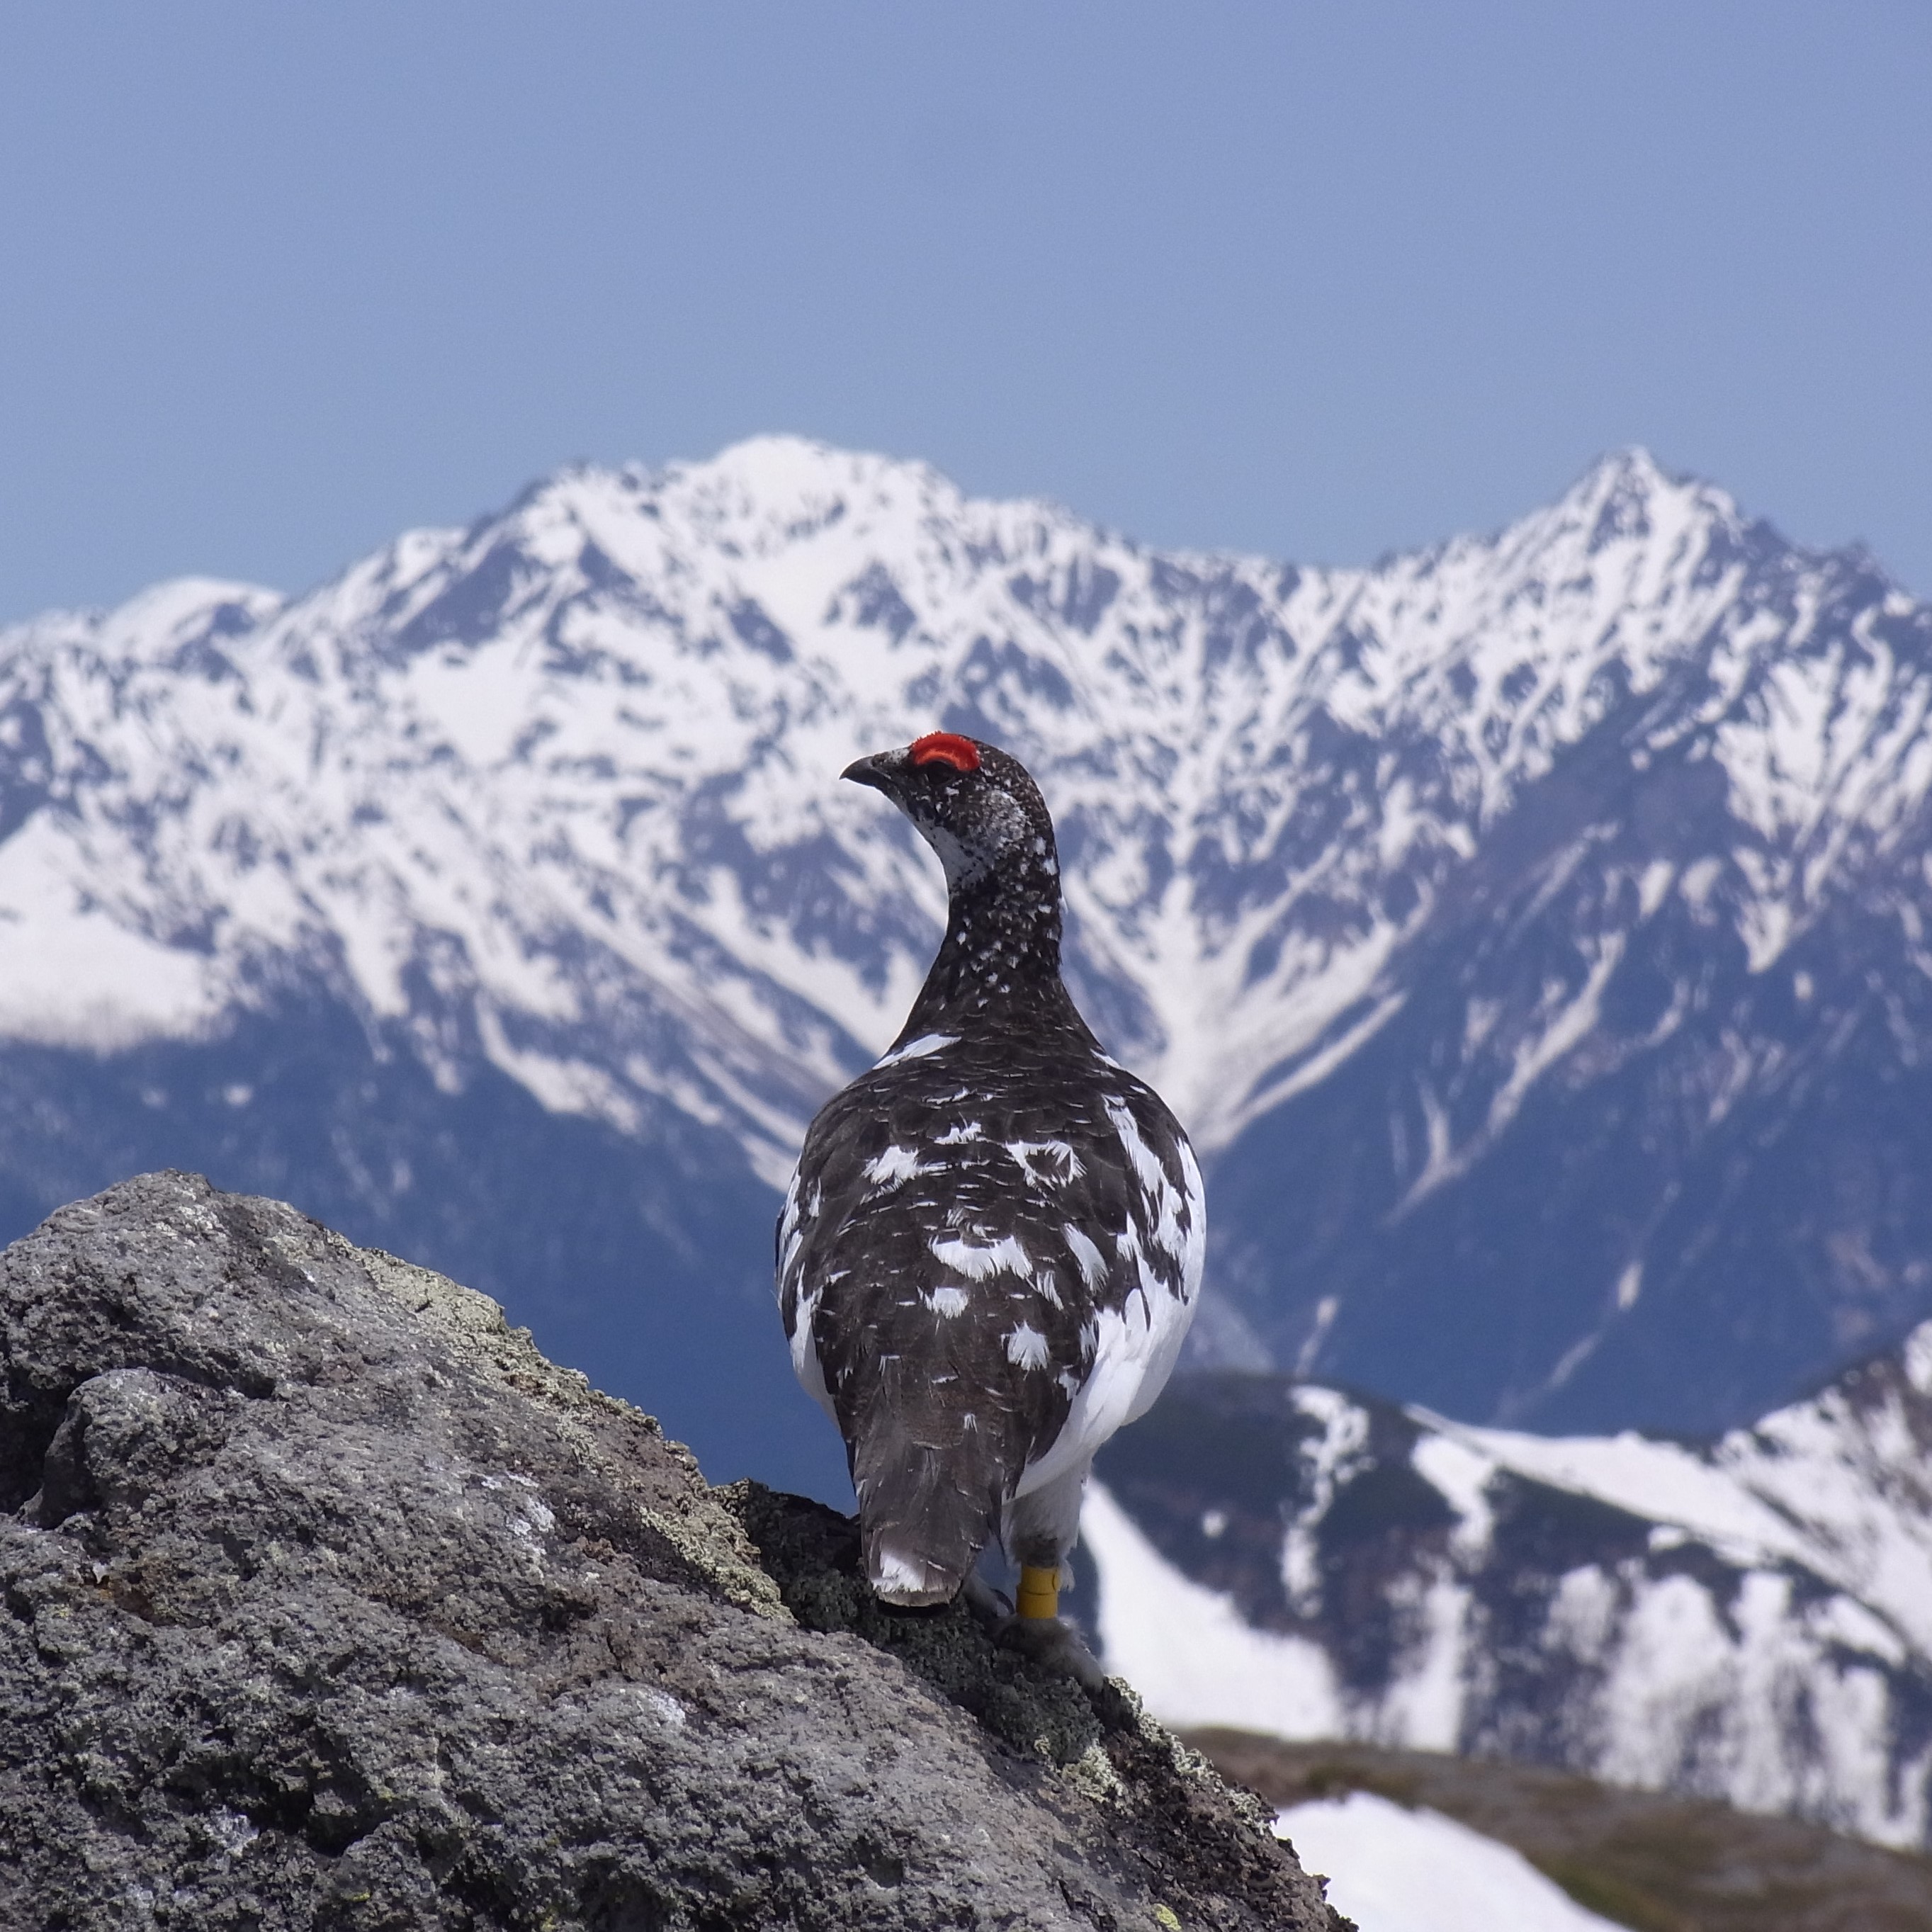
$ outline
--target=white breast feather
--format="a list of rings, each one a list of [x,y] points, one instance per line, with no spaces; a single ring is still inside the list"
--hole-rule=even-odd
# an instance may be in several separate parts
[[[1204,1258],[1204,1192],[1197,1162],[1184,1141],[1180,1149],[1184,1189],[1172,1205],[1162,1200],[1158,1227],[1166,1226],[1171,1211],[1182,1280],[1180,1295],[1169,1292],[1146,1270],[1146,1256],[1133,1244],[1142,1290],[1120,1310],[1097,1310],[1090,1320],[1094,1343],[1088,1370],[1072,1397],[1066,1421],[1048,1450],[1027,1468],[1016,1493],[1024,1496],[1085,1467],[1101,1445],[1119,1429],[1147,1412],[1166,1385],[1198,1302]],[[1136,1130],[1120,1134],[1138,1176],[1151,1195],[1178,1193]],[[1087,1253],[1102,1266],[1100,1250],[1071,1226],[1064,1232],[1086,1273]],[[1138,1147],[1158,1177],[1158,1190],[1133,1150]],[[1186,1210],[1184,1234],[1180,1226],[1182,1207]]]

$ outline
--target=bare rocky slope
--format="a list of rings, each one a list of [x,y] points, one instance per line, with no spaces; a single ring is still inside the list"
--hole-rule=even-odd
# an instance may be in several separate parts
[[[887,1616],[858,1586],[845,1519],[749,1484],[715,1491],[652,1420],[547,1362],[488,1299],[380,1252],[361,1250],[289,1208],[170,1172],[141,1178],[62,1210],[0,1257],[0,1924],[50,1928],[1342,1928],[1259,1807],[1144,1718],[1123,1685],[1089,1694],[996,1646],[963,1611]]]

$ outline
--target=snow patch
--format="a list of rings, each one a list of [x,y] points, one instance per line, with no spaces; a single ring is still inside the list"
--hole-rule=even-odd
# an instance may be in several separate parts
[[[1618,1932],[1614,1923],[1584,1909],[1514,1850],[1430,1810],[1408,1810],[1371,1792],[1354,1792],[1345,1797],[1294,1806],[1277,1814],[1274,1831],[1292,1844],[1305,1870],[1328,1876],[1329,1901],[1365,1932]]]

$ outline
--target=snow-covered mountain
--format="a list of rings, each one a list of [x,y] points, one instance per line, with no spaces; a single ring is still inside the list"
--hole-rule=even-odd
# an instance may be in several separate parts
[[[1562,1766],[1612,1782],[1718,1797],[1746,1810],[1790,1812],[1894,1846],[1932,1844],[1932,1322],[1898,1348],[1848,1371],[1818,1394],[1702,1446],[1640,1436],[1554,1438],[1470,1426],[1279,1376],[1211,1373],[1176,1384],[1150,1415],[1104,1449],[1083,1522],[1084,1558],[1107,1661],[1176,1726],[1228,1725],[1294,1738],[1336,1738]]]
[[[415,532],[303,598],[194,580],[161,586],[112,613],[50,615],[0,634],[0,1207],[10,1233],[58,1199],[163,1160],[290,1196],[364,1238],[410,1249],[505,1297],[557,1349],[611,1375],[730,1464],[825,1445],[788,1394],[761,1285],[771,1193],[817,1101],[890,1038],[922,973],[944,909],[938,870],[896,816],[834,777],[849,758],[939,724],[1004,742],[1039,775],[1061,826],[1078,997],[1112,1046],[1163,1088],[1210,1158],[1214,1229],[1203,1358],[1317,1370],[1476,1420],[1602,1427],[1734,1424],[1932,1312],[1928,912],[1932,619],[1858,554],[1810,555],[1636,452],[1600,463],[1558,503],[1500,533],[1354,571],[1145,550],[1042,503],[973,501],[925,467],[770,438],[664,472],[572,470],[466,530]]]

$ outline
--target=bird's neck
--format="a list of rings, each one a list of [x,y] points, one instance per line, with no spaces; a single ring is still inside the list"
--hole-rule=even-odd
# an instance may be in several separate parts
[[[956,884],[951,891],[946,934],[901,1036],[905,1041],[938,1032],[962,1036],[1010,1022],[1034,1026],[1068,1022],[1085,1031],[1061,980],[1062,902],[1057,867],[1050,854],[1010,870],[994,869],[970,884]]]

